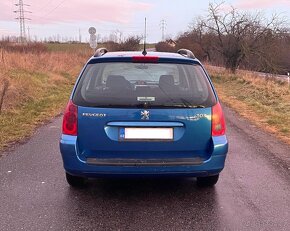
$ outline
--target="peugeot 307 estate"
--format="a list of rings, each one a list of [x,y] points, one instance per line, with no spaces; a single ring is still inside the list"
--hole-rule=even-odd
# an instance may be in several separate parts
[[[143,52],[108,52],[104,47],[97,50],[95,55],[88,61],[77,80],[64,114],[60,144],[60,150],[62,155],[67,182],[74,187],[83,186],[88,178],[92,178],[108,176],[173,176],[196,177],[198,185],[207,186],[215,185],[224,166],[228,148],[228,143],[225,133],[226,128],[223,112],[216,93],[209,77],[201,63],[196,59],[191,51],[182,49],[175,53]]]

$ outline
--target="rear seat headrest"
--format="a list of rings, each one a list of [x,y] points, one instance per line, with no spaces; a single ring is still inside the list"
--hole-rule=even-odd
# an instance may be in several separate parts
[[[130,88],[130,82],[127,80],[126,80],[124,76],[118,75],[109,75],[107,78],[106,83],[106,87],[113,89],[126,89]]]
[[[160,88],[165,87],[165,88],[167,87],[174,86],[174,79],[173,75],[161,75],[159,81],[159,87],[162,87]]]

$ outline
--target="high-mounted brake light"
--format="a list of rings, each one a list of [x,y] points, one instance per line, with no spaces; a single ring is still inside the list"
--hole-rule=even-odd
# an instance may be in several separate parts
[[[155,56],[133,56],[132,59],[133,62],[140,63],[138,62],[143,63],[157,63],[159,59],[159,57]]]
[[[68,104],[64,113],[63,120],[62,129],[62,133],[66,135],[70,135],[75,136],[77,135],[77,115],[78,113],[77,106],[73,104],[74,103],[70,100]]]
[[[216,105],[212,107],[212,136],[221,136],[225,134],[226,128],[225,120],[222,109],[220,103],[217,103]]]

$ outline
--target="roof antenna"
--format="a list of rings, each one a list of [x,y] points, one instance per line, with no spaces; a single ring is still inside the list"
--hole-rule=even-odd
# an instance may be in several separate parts
[[[144,42],[144,49],[142,53],[145,57],[147,55],[146,46],[146,39],[147,27],[146,29],[147,25],[146,16],[145,19],[145,27]]]

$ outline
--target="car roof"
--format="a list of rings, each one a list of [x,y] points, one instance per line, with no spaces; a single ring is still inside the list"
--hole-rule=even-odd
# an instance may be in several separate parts
[[[106,61],[121,60],[128,60],[136,56],[144,56],[141,51],[118,51],[116,52],[108,52],[98,57],[92,56],[90,60],[90,63],[94,62],[103,61],[108,60]],[[182,55],[177,53],[163,52],[155,52],[151,51],[147,52],[146,56],[151,56],[158,57],[160,61],[161,60],[164,60],[180,62],[185,63],[196,63],[201,64],[199,60],[195,58],[194,59],[186,57]]]
[[[105,54],[102,56],[100,57],[128,57],[139,56],[143,56],[142,51],[118,51],[116,52],[109,52]],[[157,56],[161,58],[187,58],[177,53],[161,52],[147,52],[147,55],[145,56]]]

